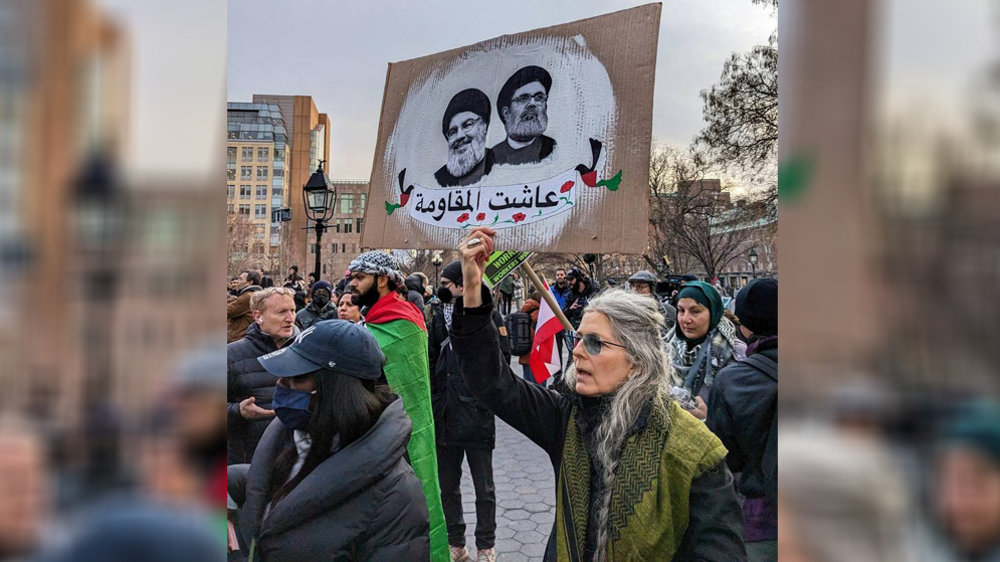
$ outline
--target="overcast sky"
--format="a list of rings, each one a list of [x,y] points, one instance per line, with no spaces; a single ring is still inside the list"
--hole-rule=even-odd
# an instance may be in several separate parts
[[[445,0],[357,2],[294,0],[285,1],[242,0],[229,2],[228,22],[227,100],[248,102],[255,93],[312,95],[320,112],[328,113],[331,121],[331,179],[366,179],[370,176],[387,64],[471,44],[501,35],[555,25],[643,4],[621,0],[506,0],[502,2],[456,2]],[[653,132],[656,140],[686,146],[703,126],[699,92],[718,81],[723,63],[734,51],[742,52],[767,41],[777,22],[772,11],[745,0],[679,0],[663,4],[655,82]]]

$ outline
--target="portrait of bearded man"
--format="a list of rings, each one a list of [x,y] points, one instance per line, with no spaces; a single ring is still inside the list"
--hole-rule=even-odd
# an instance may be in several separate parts
[[[489,174],[494,162],[492,151],[486,147],[486,136],[490,120],[491,105],[487,95],[477,89],[466,89],[455,95],[448,104],[442,122],[442,132],[447,143],[448,151],[447,163],[433,174],[441,187],[465,186],[476,183],[483,177]]]
[[[497,98],[498,114],[506,129],[507,138],[492,148],[495,164],[503,164],[516,165],[541,162],[552,154],[556,145],[555,140],[543,134],[548,126],[547,106],[549,93],[552,85],[552,78],[546,70],[537,66],[528,66],[520,69],[511,76],[504,85]]]

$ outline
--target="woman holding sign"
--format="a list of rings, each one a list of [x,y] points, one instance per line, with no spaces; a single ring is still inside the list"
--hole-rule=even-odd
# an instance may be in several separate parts
[[[545,561],[688,560],[745,561],[742,517],[725,459],[727,452],[719,440],[671,398],[671,366],[660,340],[661,311],[653,300],[614,289],[591,299],[577,332],[572,334],[574,362],[565,375],[569,391],[564,396],[516,377],[500,352],[498,331],[490,320],[493,303],[481,284],[485,262],[492,251],[494,231],[485,227],[474,230],[460,245],[465,292],[454,311],[450,338],[470,390],[502,419],[548,452],[556,475],[556,519],[545,555]]]

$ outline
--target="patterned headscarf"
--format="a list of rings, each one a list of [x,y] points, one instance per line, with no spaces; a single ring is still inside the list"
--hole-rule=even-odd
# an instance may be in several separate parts
[[[349,271],[354,272],[359,272],[375,276],[386,276],[393,280],[397,286],[403,286],[404,280],[400,267],[396,259],[391,255],[383,251],[372,250],[363,253],[350,263],[349,267]]]

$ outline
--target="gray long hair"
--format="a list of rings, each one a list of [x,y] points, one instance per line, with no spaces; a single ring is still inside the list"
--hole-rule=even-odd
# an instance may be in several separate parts
[[[663,319],[661,308],[653,299],[621,289],[610,289],[591,299],[585,313],[602,313],[608,320],[615,336],[625,347],[625,352],[632,365],[631,372],[624,382],[610,394],[610,403],[596,431],[596,464],[604,485],[597,521],[598,525],[596,562],[605,562],[609,531],[608,523],[612,490],[616,469],[620,460],[625,437],[645,404],[652,399],[655,408],[659,408],[665,413],[671,397],[671,385],[673,370],[668,352],[661,338],[660,329]],[[571,394],[576,394],[577,371],[574,364],[567,369],[565,379]]]

